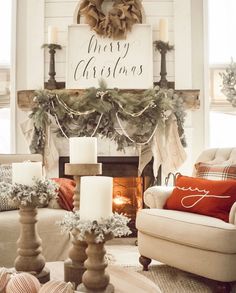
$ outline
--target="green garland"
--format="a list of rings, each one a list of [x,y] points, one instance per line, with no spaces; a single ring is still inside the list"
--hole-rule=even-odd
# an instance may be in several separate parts
[[[169,119],[172,119],[170,114],[173,113],[177,119],[179,134],[183,145],[186,146],[183,126],[186,113],[185,112],[183,99],[176,94],[172,89],[164,89],[157,87],[137,93],[126,92],[124,93],[117,89],[107,89],[103,83],[100,83],[100,88],[88,88],[82,96],[70,95],[64,91],[55,91],[43,90],[35,93],[34,106],[29,117],[33,119],[34,127],[34,135],[30,147],[32,153],[43,153],[46,139],[46,127],[51,123],[53,116],[58,126],[57,135],[66,137],[81,136],[99,136],[108,138],[116,142],[118,150],[124,150],[127,146],[139,144],[147,144],[151,139],[157,126],[163,126],[168,125]]]
[[[233,107],[236,107],[236,63],[231,60],[231,62],[225,72],[220,74],[222,78],[222,90],[221,88],[222,93],[226,96],[228,101],[232,104]]]

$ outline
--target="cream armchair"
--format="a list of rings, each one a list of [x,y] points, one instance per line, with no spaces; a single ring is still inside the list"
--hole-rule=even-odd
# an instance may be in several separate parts
[[[138,230],[138,247],[140,254],[140,262],[143,266],[143,270],[147,270],[152,258],[153,259],[188,272],[218,281],[215,292],[230,292],[230,282],[236,281],[236,202],[233,206],[230,213],[230,224],[219,219],[202,215],[172,210],[168,210],[162,209],[166,201],[174,187],[154,186],[147,189],[144,194],[144,202],[151,209],[144,209],[138,212],[136,222],[136,226]],[[231,164],[236,162],[236,148],[226,148],[224,149],[210,149],[203,152],[196,161],[199,162],[205,162],[214,164],[227,163]],[[196,174],[194,170],[193,176]]]

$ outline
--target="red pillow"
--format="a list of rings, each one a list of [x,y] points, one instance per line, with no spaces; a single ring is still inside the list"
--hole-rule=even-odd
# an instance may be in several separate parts
[[[164,207],[166,209],[176,210],[200,214],[204,215],[218,218],[223,220],[227,222],[229,221],[229,213],[231,208],[233,204],[236,200],[236,180],[229,180],[225,181],[219,180],[210,180],[206,179],[189,177],[180,175],[176,180],[176,186],[173,191],[169,198],[168,198]]]
[[[53,180],[59,184],[58,197],[58,202],[61,208],[71,211],[73,210],[73,197],[76,184],[77,183],[73,180],[65,178],[52,178],[52,180]]]

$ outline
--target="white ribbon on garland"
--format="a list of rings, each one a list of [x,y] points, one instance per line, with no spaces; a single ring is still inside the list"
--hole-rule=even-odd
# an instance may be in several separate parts
[[[158,126],[158,123],[155,127],[154,130],[151,135],[146,142],[144,142],[140,143],[133,140],[128,134],[123,127],[118,116],[118,112],[117,111],[116,116],[117,120],[120,127],[124,135],[132,142],[138,145],[144,145],[149,143],[155,133],[156,130]],[[117,129],[116,132],[118,133]]]
[[[58,126],[65,138],[69,139],[69,137],[67,136],[62,128],[62,127],[56,114],[52,115],[54,116],[57,126]],[[94,136],[97,131],[98,128],[100,124],[101,120],[103,116],[103,114],[101,114],[98,121],[97,125],[94,130],[91,136],[92,137]],[[53,109],[55,109],[55,106],[53,101],[51,102]],[[85,115],[89,115],[87,114],[82,114]]]
[[[117,102],[119,106],[122,110],[124,112],[129,115],[133,117],[138,117],[142,115],[148,108],[152,107],[156,107],[156,106],[153,101],[150,101],[148,105],[143,109],[140,111],[136,113],[131,113],[126,110],[125,109],[121,104],[120,102]]]
[[[80,115],[87,115],[95,112],[96,111],[95,109],[86,111],[84,112],[76,111],[71,108],[67,106],[65,102],[60,100],[57,94],[55,95],[58,102],[66,109],[68,113],[79,116]]]

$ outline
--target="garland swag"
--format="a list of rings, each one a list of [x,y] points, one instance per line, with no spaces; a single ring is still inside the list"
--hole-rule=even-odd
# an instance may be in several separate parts
[[[186,113],[185,111],[183,99],[179,96],[171,89],[164,89],[157,87],[137,93],[126,92],[122,92],[118,89],[107,89],[103,83],[100,83],[100,88],[90,88],[86,90],[83,95],[70,95],[63,90],[57,91],[42,90],[35,93],[34,102],[34,106],[29,117],[33,120],[34,128],[34,134],[31,142],[30,149],[32,153],[39,153],[43,154],[46,141],[46,129],[55,118],[58,128],[56,132],[58,136],[63,136],[67,138],[75,136],[95,136],[105,137],[116,142],[117,146],[117,150],[125,150],[125,147],[133,145],[144,145],[150,142],[158,126],[164,127],[168,130],[169,121],[175,117],[177,121],[179,134],[183,146],[186,145],[183,126]]]

